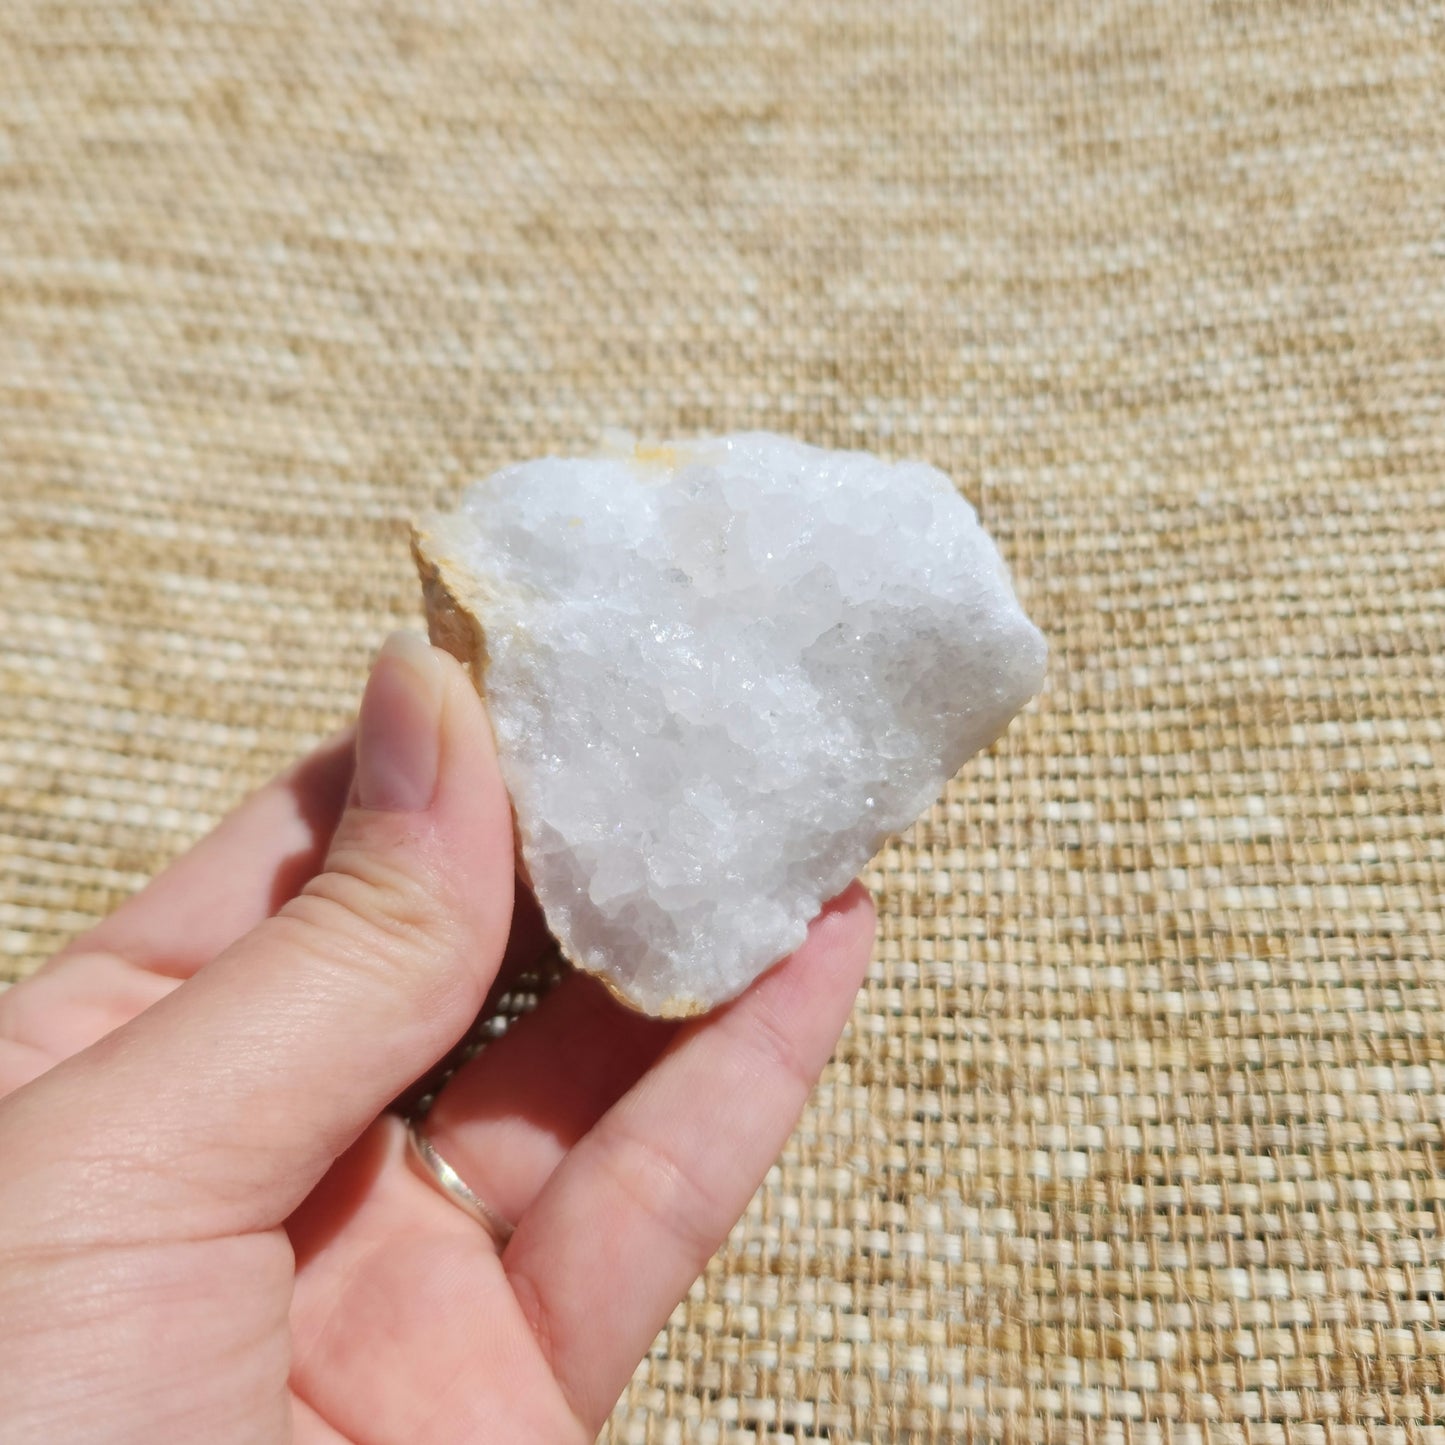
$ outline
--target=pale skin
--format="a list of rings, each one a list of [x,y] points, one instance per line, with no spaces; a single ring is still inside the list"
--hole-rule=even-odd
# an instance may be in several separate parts
[[[572,977],[449,1082],[425,1128],[473,1190],[518,1226],[504,1250],[407,1162],[402,1121],[387,1107],[465,1035],[495,984],[536,959],[546,940],[525,894],[515,906],[511,819],[484,710],[459,666],[415,637],[384,648],[368,684],[357,727],[249,799],[208,838],[104,922],[0,999],[0,1441],[149,1442],[568,1442],[592,1440],[656,1333],[736,1221],[789,1134],[843,1027],[868,961],[875,919],[857,884],[826,908],[800,949],[724,1009],[681,1024],[631,1015],[588,978]]]

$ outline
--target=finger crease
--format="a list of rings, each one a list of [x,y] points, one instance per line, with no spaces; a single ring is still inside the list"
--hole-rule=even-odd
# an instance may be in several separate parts
[[[669,1234],[690,1256],[705,1260],[715,1251],[718,1233],[728,1230],[736,1218],[669,1150],[624,1127],[614,1126],[611,1137],[599,1142],[600,1163],[621,1194]]]
[[[564,1367],[556,1337],[556,1323],[546,1296],[524,1268],[509,1269],[507,1257],[504,1251],[501,1260],[519,1307],[531,1330],[539,1352],[553,1376],[560,1396],[572,1423],[576,1426],[582,1440],[589,1441],[595,1438],[596,1431],[588,1429]]]

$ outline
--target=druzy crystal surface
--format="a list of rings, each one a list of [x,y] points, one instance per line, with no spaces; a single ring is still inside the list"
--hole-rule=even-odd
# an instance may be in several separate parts
[[[455,641],[458,615],[475,623],[473,663],[491,714],[529,880],[564,953],[640,1009],[665,1014],[693,1013],[727,999],[800,943],[820,904],[844,888],[888,834],[910,825],[969,757],[995,739],[1042,681],[1045,642],[1020,609],[997,550],[949,479],[929,466],[819,449],[773,435],[746,434],[581,460],[545,459],[508,467],[467,490],[458,511],[421,523],[416,540],[436,633]]]

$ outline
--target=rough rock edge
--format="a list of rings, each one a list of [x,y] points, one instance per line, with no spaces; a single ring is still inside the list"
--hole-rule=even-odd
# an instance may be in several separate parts
[[[411,529],[411,552],[421,580],[430,641],[457,659],[467,671],[483,701],[486,697],[484,682],[487,659],[485,632],[479,619],[465,599],[470,592],[464,569],[450,558],[442,542],[422,523],[413,523]]]
[[[457,659],[464,666],[484,704],[486,700],[485,676],[488,659],[485,630],[477,606],[477,590],[466,567],[450,555],[445,537],[438,537],[427,522],[413,522],[411,529],[411,552],[421,580],[430,641]],[[678,1019],[702,1015],[725,1002],[709,1003],[682,995],[670,998],[654,1011],[627,993],[623,985],[604,973],[562,955],[575,968],[596,978],[618,1002],[634,1011],[649,1016]],[[526,881],[526,867],[514,813],[514,844],[518,869]]]

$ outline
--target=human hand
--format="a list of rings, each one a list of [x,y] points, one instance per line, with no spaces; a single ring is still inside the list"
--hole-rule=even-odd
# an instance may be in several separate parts
[[[868,960],[874,914],[858,884],[825,909],[800,950],[723,1010],[680,1025],[628,1014],[588,977],[571,977],[446,1084],[426,1133],[477,1194],[517,1225],[505,1250],[406,1161],[402,1120],[384,1110],[466,1033],[494,982],[542,955],[546,934],[524,896],[514,913],[511,817],[483,707],[458,665],[414,638],[384,648],[364,695],[356,741],[338,739],[259,793],[137,897],[0,1000],[0,1440],[62,1442],[564,1442],[592,1439],[662,1323],[730,1229],[786,1139],[845,1021]]]

